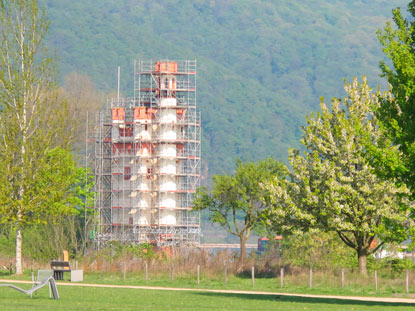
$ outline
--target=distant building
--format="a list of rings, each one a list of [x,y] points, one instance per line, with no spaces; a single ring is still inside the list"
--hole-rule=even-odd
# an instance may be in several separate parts
[[[268,250],[270,246],[270,239],[267,237],[260,237],[258,240],[257,252],[262,253]],[[282,236],[278,235],[276,236],[274,236],[273,239],[274,241],[278,241],[278,250],[280,253],[281,246],[281,242],[283,238]]]
[[[94,208],[97,213],[94,240],[100,245],[108,241],[115,241],[138,243],[150,243],[160,246],[185,246],[198,245],[200,241],[200,213],[191,209],[195,191],[199,185],[201,153],[201,117],[196,108],[196,61],[141,60],[134,65],[134,98],[117,98],[109,101],[106,109],[97,115],[95,129],[90,141],[94,143],[94,160],[95,190],[97,194]]]

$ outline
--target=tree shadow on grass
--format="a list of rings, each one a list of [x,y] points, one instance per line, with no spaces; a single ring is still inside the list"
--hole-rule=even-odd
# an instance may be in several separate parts
[[[415,310],[415,299],[413,303],[397,303],[389,302],[367,301],[352,300],[346,299],[324,298],[319,298],[303,297],[284,295],[265,295],[247,294],[225,293],[218,293],[196,292],[197,295],[209,296],[213,298],[217,297],[221,297],[226,298],[226,297],[252,300],[289,302],[302,303],[330,304],[341,305],[348,305],[365,306],[369,307],[371,306],[394,307],[406,307],[410,310]]]
[[[0,270],[0,277],[11,276],[10,272],[7,270]]]

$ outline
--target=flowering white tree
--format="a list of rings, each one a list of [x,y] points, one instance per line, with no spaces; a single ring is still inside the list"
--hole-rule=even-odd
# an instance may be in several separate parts
[[[386,178],[388,169],[399,165],[400,152],[379,129],[374,111],[379,107],[381,100],[391,100],[390,93],[372,93],[365,78],[361,84],[355,79],[352,84],[347,84],[345,88],[348,94],[344,100],[332,99],[330,110],[322,100],[320,113],[307,117],[307,125],[303,130],[302,143],[306,149],[303,154],[297,150],[290,150],[289,159],[292,169],[289,180],[277,178],[267,186],[271,193],[269,200],[273,207],[270,213],[269,223],[280,224],[287,227],[287,219],[292,227],[318,228],[325,231],[335,231],[346,245],[356,250],[359,263],[359,271],[363,274],[367,273],[366,262],[367,256],[375,251],[386,241],[404,239],[410,211],[408,207],[407,196],[409,192],[405,185],[398,184],[395,180]],[[373,248],[376,237],[380,242]]]

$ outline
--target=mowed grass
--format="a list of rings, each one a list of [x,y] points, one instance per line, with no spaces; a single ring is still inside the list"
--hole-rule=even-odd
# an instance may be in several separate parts
[[[341,279],[323,274],[316,274],[313,278],[313,288],[309,289],[309,282],[308,275],[304,274],[300,275],[289,275],[284,278],[284,286],[281,288],[280,278],[256,278],[254,286],[252,286],[251,277],[246,277],[231,275],[227,275],[227,283],[224,284],[223,276],[219,275],[215,277],[207,277],[202,274],[199,285],[197,285],[196,276],[187,274],[177,274],[172,282],[168,273],[150,274],[148,280],[145,280],[143,274],[126,274],[126,280],[123,279],[122,273],[89,273],[84,276],[84,283],[148,286],[175,287],[209,289],[239,290],[260,291],[306,294],[357,296],[392,297],[414,298],[415,294],[415,286],[413,282],[410,282],[409,293],[406,293],[405,283],[403,278],[385,280],[379,277],[378,282],[378,292],[375,291],[374,283],[371,276],[363,277],[358,275],[350,276],[346,280],[344,290],[341,290]],[[21,278],[29,281],[29,277]],[[68,280],[68,276],[64,277]]]
[[[29,311],[38,310],[49,310],[53,311],[60,310],[91,310],[95,311],[118,310],[149,310],[153,311],[162,310],[176,311],[191,310],[247,310],[251,311],[258,310],[282,310],[286,311],[295,310],[321,311],[352,310],[414,310],[414,305],[371,302],[364,302],[330,299],[306,298],[266,295],[251,295],[193,292],[163,291],[151,290],[73,287],[65,286],[59,286],[60,300],[49,299],[47,288],[41,289],[37,295],[32,298],[9,288],[0,288],[0,310],[5,311],[10,310]],[[21,285],[27,287],[31,285]]]
[[[335,277],[324,274],[316,274],[313,278],[313,289],[309,288],[308,274],[294,275],[288,275],[284,280],[284,287],[281,288],[279,278],[255,278],[255,286],[252,286],[250,277],[244,276],[228,275],[226,284],[224,284],[223,275],[211,276],[209,277],[202,274],[200,280],[200,284],[197,286],[196,276],[191,273],[177,273],[173,281],[171,280],[168,272],[157,272],[153,271],[149,275],[149,280],[144,280],[144,273],[127,273],[124,281],[122,273],[89,273],[85,274],[83,283],[90,283],[120,285],[151,286],[207,289],[242,290],[276,292],[303,294],[337,295],[354,296],[393,297],[415,298],[415,285],[412,279],[409,285],[409,293],[406,293],[404,278],[390,279],[378,278],[378,292],[375,291],[374,283],[371,276],[365,277],[354,275],[347,275],[344,290],[341,290],[341,282],[339,277]],[[7,279],[16,279],[29,281],[31,279],[29,270],[25,270],[25,274],[21,276],[9,275],[5,272],[0,272],[0,278]],[[65,274],[65,281],[69,280],[68,274]]]

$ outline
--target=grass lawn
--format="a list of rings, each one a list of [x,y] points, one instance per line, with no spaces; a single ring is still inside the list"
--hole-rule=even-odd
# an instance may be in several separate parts
[[[193,288],[214,289],[241,290],[247,290],[277,292],[309,294],[332,295],[359,296],[390,297],[415,298],[415,286],[411,281],[408,295],[405,291],[405,284],[402,278],[395,280],[385,280],[379,277],[378,292],[375,292],[372,277],[360,277],[352,281],[351,277],[346,281],[345,290],[341,290],[340,280],[329,278],[323,275],[316,275],[313,279],[313,288],[310,289],[308,283],[308,276],[288,276],[285,280],[283,289],[280,288],[280,282],[279,278],[257,278],[253,288],[249,277],[229,275],[227,284],[223,284],[223,276],[209,277],[201,276],[200,284],[196,285],[196,276],[189,274],[176,274],[173,282],[167,273],[162,273],[153,273],[149,275],[149,280],[145,281],[143,273],[134,273],[126,274],[126,278],[124,281],[121,273],[89,273],[84,275],[84,283],[90,283],[120,285],[153,286]],[[0,273],[0,278],[11,279],[30,280],[30,270],[25,270],[25,274],[21,276],[10,275],[4,271]],[[68,275],[65,273],[65,280],[68,281]]]
[[[360,276],[355,280],[348,280],[343,291],[341,289],[341,284],[340,280],[327,279],[324,275],[315,276],[312,289],[309,288],[308,276],[292,276],[286,277],[283,288],[281,289],[279,278],[256,278],[254,287],[252,287],[251,278],[231,275],[228,276],[227,285],[223,281],[223,276],[213,277],[205,277],[202,275],[199,286],[196,283],[196,277],[187,275],[176,275],[174,281],[171,281],[170,277],[164,273],[157,275],[150,275],[149,281],[144,280],[144,276],[139,274],[134,274],[128,275],[124,281],[121,273],[105,273],[101,275],[98,273],[89,273],[84,276],[84,283],[114,284],[119,285],[157,286],[168,287],[198,288],[211,289],[247,290],[292,293],[332,295],[359,296],[392,297],[397,297],[414,298],[415,294],[415,286],[411,283],[409,289],[409,294],[405,293],[405,284],[402,279],[395,281],[379,279],[378,292],[375,292],[373,280],[369,277],[365,278]],[[27,277],[22,279],[31,279]]]
[[[56,301],[48,298],[48,288],[41,289],[38,294],[32,298],[9,288],[0,288],[0,303],[2,311],[13,310],[23,311],[28,310],[91,310],[95,311],[118,310],[149,310],[153,311],[162,310],[170,311],[195,310],[247,310],[251,311],[260,310],[281,310],[285,311],[296,310],[322,311],[351,310],[415,310],[414,305],[382,303],[376,302],[362,302],[327,299],[291,297],[278,297],[270,295],[249,295],[166,291],[127,289],[92,288],[58,286],[61,299]],[[26,288],[31,286],[19,284]]]

